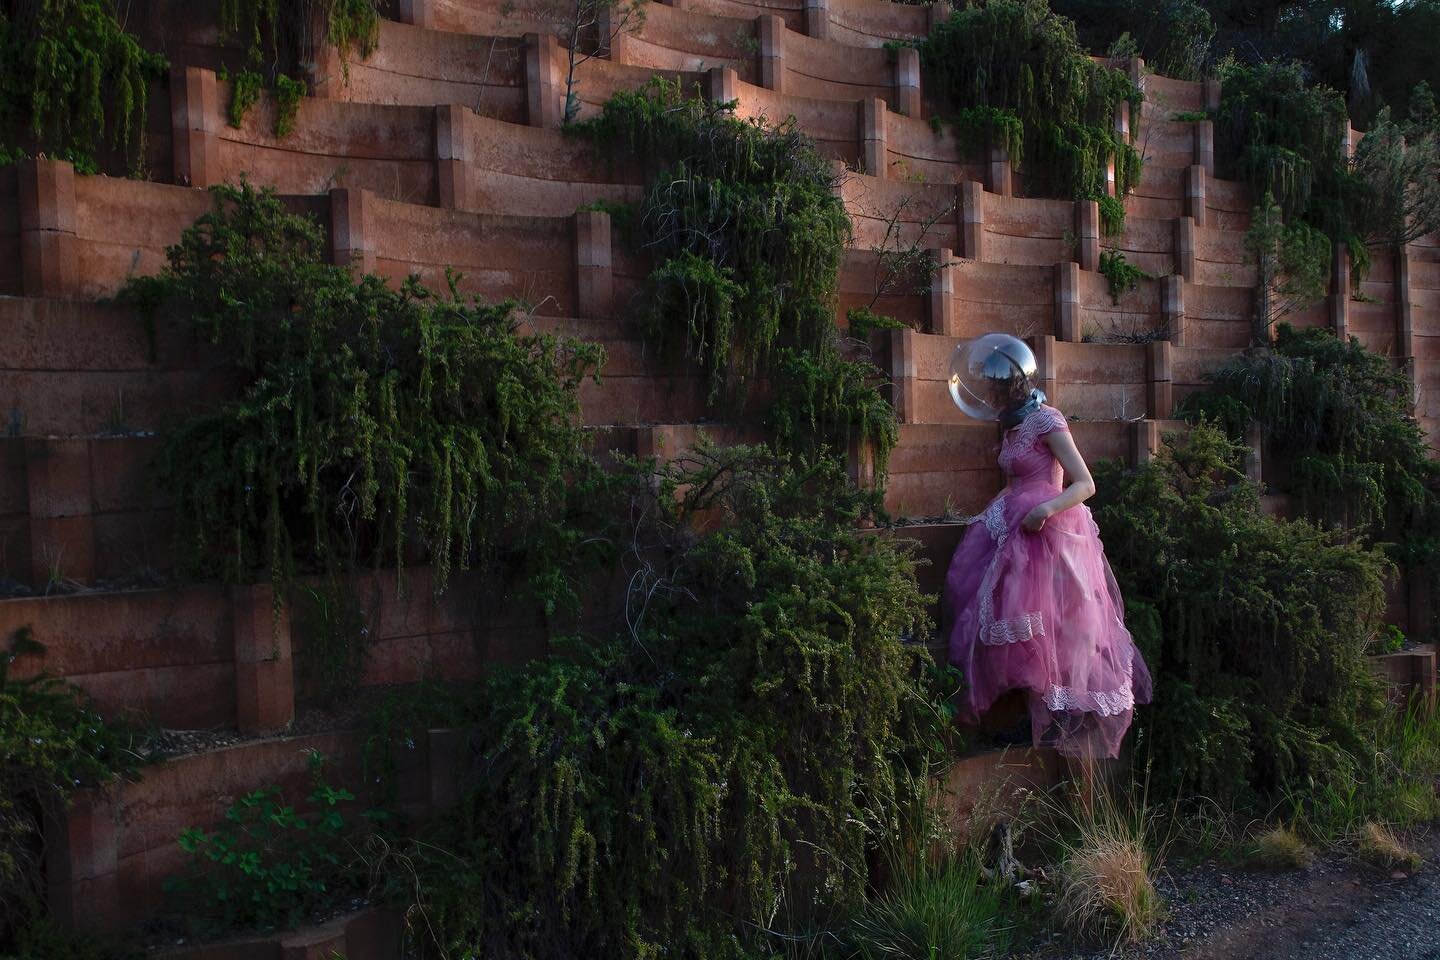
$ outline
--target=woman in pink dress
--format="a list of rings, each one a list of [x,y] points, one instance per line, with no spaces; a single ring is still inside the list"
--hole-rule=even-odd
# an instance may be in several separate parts
[[[1095,485],[1062,416],[1030,382],[1032,368],[1007,377],[997,371],[989,386],[1006,428],[998,462],[1009,482],[967,532],[952,557],[945,588],[950,657],[968,680],[968,720],[974,722],[1007,690],[1026,691],[1033,741],[1077,758],[1116,757],[1136,704],[1149,702],[1151,686],[1148,670],[1123,622],[1123,603],[1086,500],[1095,494]]]

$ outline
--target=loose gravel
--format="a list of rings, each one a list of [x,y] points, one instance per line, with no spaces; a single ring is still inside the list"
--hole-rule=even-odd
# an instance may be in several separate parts
[[[1412,843],[1426,858],[1426,865],[1412,877],[1379,871],[1336,854],[1322,856],[1308,869],[1279,872],[1253,871],[1212,862],[1168,870],[1158,879],[1157,888],[1167,903],[1167,917],[1157,935],[1143,943],[1116,950],[1078,947],[1057,933],[1048,942],[1013,955],[1024,960],[1277,960],[1440,960],[1440,867],[1434,864],[1440,853],[1440,836],[1413,837]]]

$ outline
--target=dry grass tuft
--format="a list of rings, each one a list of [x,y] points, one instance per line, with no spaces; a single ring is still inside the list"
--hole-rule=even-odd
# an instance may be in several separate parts
[[[1358,841],[1358,852],[1362,860],[1384,869],[1400,869],[1412,872],[1418,869],[1421,863],[1420,855],[1406,846],[1388,825],[1370,821],[1361,829]]]
[[[1061,869],[1057,914],[1067,927],[1082,938],[1101,937],[1130,942],[1138,941],[1150,933],[1161,917],[1161,901],[1153,884],[1150,858],[1142,836],[1123,828],[1123,824],[1097,822],[1083,825],[1082,835],[1068,853]]]
[[[1314,860],[1314,851],[1290,827],[1278,826],[1263,832],[1256,837],[1252,861],[1258,865],[1273,870],[1290,870],[1307,868]]]

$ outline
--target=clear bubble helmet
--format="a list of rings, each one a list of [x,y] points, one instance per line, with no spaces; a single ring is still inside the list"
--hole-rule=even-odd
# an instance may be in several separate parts
[[[949,391],[956,405],[968,416],[981,421],[1000,421],[1008,413],[1029,402],[1036,393],[1037,364],[1033,352],[1022,340],[1008,334],[988,333],[957,346],[951,357]]]

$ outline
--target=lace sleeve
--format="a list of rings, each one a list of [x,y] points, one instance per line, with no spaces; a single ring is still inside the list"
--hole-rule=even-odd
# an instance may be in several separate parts
[[[1068,422],[1065,416],[1057,409],[1044,405],[1029,418],[1037,421],[1034,434],[1037,439],[1051,432],[1058,431],[1069,431]]]
[[[1068,424],[1063,414],[1050,406],[1042,406],[1025,418],[1017,430],[1014,442],[1016,449],[1028,449],[1032,444],[1037,444],[1044,435],[1057,430],[1068,431]]]

